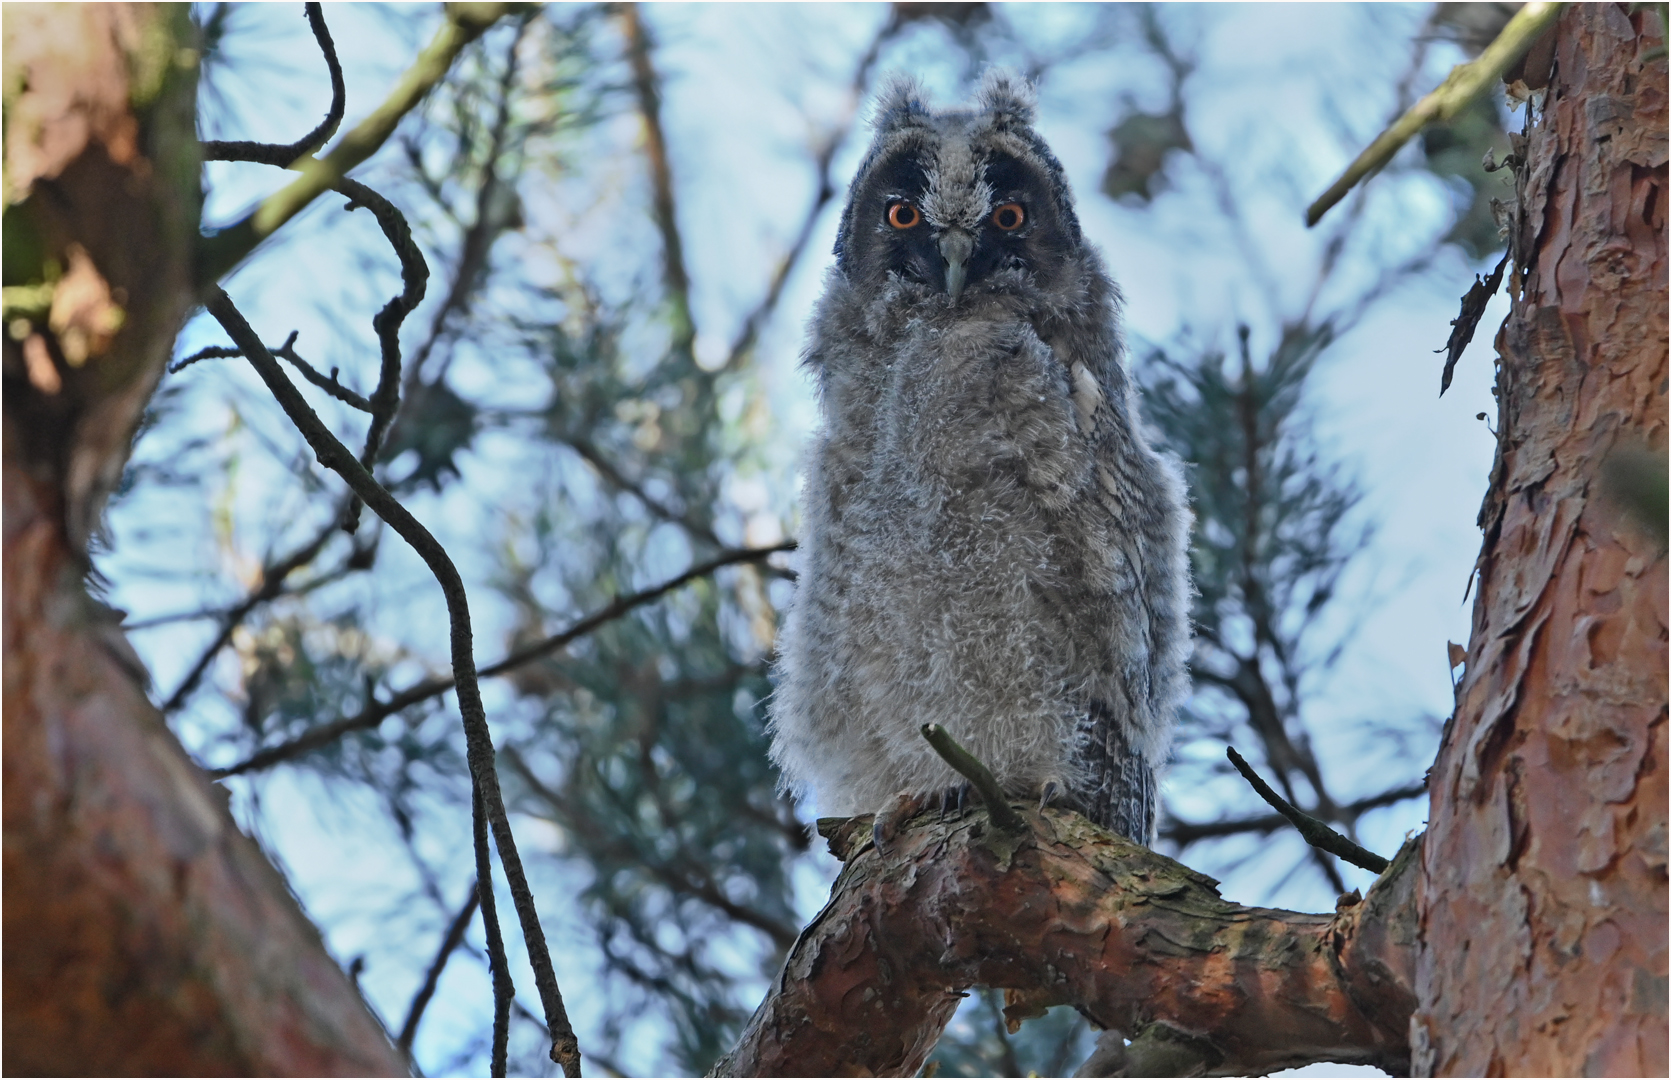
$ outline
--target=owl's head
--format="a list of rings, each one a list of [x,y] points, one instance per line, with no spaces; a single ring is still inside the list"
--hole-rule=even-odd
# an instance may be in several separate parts
[[[854,285],[879,287],[895,276],[958,302],[961,296],[1006,289],[1023,281],[1047,287],[1083,244],[1063,168],[1033,128],[1034,100],[1030,86],[1017,77],[996,70],[986,75],[973,107],[938,111],[926,104],[921,87],[913,80],[897,79],[884,90],[877,103],[874,141],[850,189],[835,248],[839,271]]]

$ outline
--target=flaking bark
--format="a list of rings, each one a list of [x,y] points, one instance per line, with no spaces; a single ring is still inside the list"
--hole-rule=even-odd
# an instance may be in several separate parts
[[[1221,899],[1212,880],[1068,812],[1025,813],[1029,829],[1017,839],[992,828],[984,810],[953,822],[922,816],[883,854],[868,842],[869,818],[856,818],[830,831],[838,854],[857,842],[823,912],[801,933],[782,972],[733,1052],[715,1065],[713,1075],[915,1075],[967,989],[976,986],[1015,988],[1010,1016],[1019,1018],[1055,1004],[1072,1004],[1105,1027],[1136,1033],[1157,1022],[1182,1039],[1207,1075],[1249,1075],[1318,1061],[1372,1063],[1397,1073],[1408,1067],[1407,1021],[1413,1006],[1413,842],[1361,902],[1350,896],[1333,916],[1245,907]]]
[[[1498,336],[1498,455],[1479,521],[1484,531],[1467,667],[1432,779],[1432,808],[1420,892],[1422,923],[1415,1070],[1422,1075],[1667,1075],[1666,743],[1667,576],[1661,537],[1634,524],[1604,495],[1607,464],[1616,454],[1649,450],[1664,467],[1667,427],[1666,71],[1660,17],[1650,5],[1571,4],[1557,24],[1554,75],[1528,133],[1521,213],[1511,313]]]

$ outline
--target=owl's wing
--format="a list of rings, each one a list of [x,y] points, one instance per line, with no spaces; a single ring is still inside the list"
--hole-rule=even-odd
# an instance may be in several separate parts
[[[1156,819],[1156,773],[1166,756],[1175,709],[1186,682],[1184,669],[1188,646],[1187,599],[1187,542],[1189,523],[1179,466],[1151,449],[1141,433],[1120,372],[1106,382],[1079,362],[1070,369],[1074,404],[1097,463],[1096,497],[1111,519],[1109,534],[1135,581],[1130,617],[1117,635],[1119,687],[1088,705],[1086,762],[1095,794],[1092,819],[1141,843],[1151,841]]]
[[[1091,781],[1089,790],[1080,794],[1087,817],[1103,827],[1142,844],[1152,844],[1158,812],[1156,770],[1139,747],[1132,745],[1126,724],[1120,723],[1107,703],[1095,699],[1089,704],[1087,737],[1082,745],[1083,763]]]

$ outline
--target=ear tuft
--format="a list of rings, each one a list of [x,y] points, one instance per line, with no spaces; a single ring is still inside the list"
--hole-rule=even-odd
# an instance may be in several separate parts
[[[1033,122],[1036,110],[1036,94],[1032,86],[1020,75],[1007,69],[993,68],[986,72],[977,95],[977,102],[981,110],[997,117],[1001,123],[1025,126]]]
[[[915,77],[904,74],[895,74],[886,80],[876,100],[872,121],[873,128],[880,134],[915,125],[931,115],[923,87]]]

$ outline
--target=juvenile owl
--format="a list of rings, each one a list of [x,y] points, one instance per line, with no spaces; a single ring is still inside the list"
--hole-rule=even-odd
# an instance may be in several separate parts
[[[1164,762],[1176,707],[1186,690],[1189,520],[1179,465],[1147,445],[1122,357],[1118,291],[1081,232],[1062,167],[1032,127],[1033,99],[1025,82],[1000,73],[987,76],[973,109],[931,110],[914,81],[895,82],[878,101],[873,145],[853,182],[804,360],[817,375],[823,422],[805,469],[800,582],[781,639],[771,752],[791,785],[815,791],[821,813],[851,815],[926,800],[962,782],[918,733],[921,724],[936,721],[988,766],[1014,798],[1048,798],[1058,791],[1096,822],[1146,844],[1155,833],[1157,768]]]

